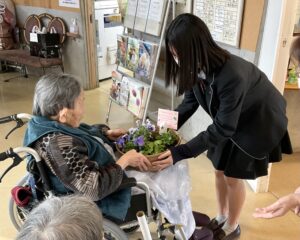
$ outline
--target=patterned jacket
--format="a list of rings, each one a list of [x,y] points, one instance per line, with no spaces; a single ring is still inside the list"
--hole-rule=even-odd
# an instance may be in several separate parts
[[[63,184],[67,188],[74,192],[80,193],[91,198],[92,200],[97,201],[103,198],[116,190],[121,183],[123,176],[123,170],[118,164],[110,164],[106,166],[100,166],[94,161],[88,160],[88,154],[86,145],[79,139],[75,137],[58,132],[57,132],[47,134],[35,142],[32,146],[38,153],[52,172]]]

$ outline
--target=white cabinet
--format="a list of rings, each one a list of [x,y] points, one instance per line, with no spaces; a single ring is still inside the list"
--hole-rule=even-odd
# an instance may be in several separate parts
[[[111,73],[116,67],[115,63],[117,46],[117,35],[123,33],[123,28],[121,20],[121,15],[119,12],[119,8],[117,0],[113,1],[95,1],[95,11],[96,33],[97,52],[98,66],[98,79],[101,80],[111,77]]]

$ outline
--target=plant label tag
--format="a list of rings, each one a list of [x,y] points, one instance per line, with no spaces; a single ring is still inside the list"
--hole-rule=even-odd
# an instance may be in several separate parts
[[[177,130],[178,122],[178,112],[159,108],[158,111],[158,117],[157,124],[160,128],[161,126],[163,127],[172,129]]]

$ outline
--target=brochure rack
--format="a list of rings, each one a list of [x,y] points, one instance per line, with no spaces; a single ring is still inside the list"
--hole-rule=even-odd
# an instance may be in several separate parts
[[[108,109],[106,116],[106,121],[108,124],[112,103],[116,101],[119,105],[124,106],[138,118],[142,119],[143,124],[145,122],[152,92],[156,73],[165,32],[171,6],[171,2],[173,9],[172,19],[175,15],[175,5],[177,1],[183,4],[183,1],[169,0],[128,0],[127,10],[124,22],[124,32],[130,30],[131,34],[118,36],[118,40],[119,48],[123,43],[127,37],[126,59],[117,53],[117,69],[113,74],[113,85],[111,91]],[[141,74],[137,68],[139,63],[135,62],[135,57],[141,57],[141,44],[152,44],[155,50],[152,51],[153,55],[151,69],[148,73],[148,76]],[[138,94],[137,90],[130,87],[131,82],[135,86],[140,87],[147,90],[143,96]],[[138,105],[142,104],[138,110],[134,105],[134,101]],[[120,87],[123,84],[128,84],[128,89]],[[137,55],[137,42],[139,42],[139,54]],[[125,94],[129,94],[129,99],[124,98]],[[173,93],[172,91],[172,109],[173,107]],[[119,76],[120,73],[125,76]]]

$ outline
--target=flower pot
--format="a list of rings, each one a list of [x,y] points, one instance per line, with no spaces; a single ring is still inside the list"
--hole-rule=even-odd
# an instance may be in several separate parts
[[[157,161],[159,156],[167,151],[167,150],[165,151],[160,153],[149,155],[144,155],[151,163]],[[178,133],[173,130],[172,131],[176,134],[177,138],[176,144],[172,145],[175,146],[176,146],[180,144],[181,140],[180,135],[179,137]],[[116,148],[119,153],[123,155],[124,154],[125,154],[118,146],[116,143]],[[151,167],[150,167],[148,171],[154,172],[158,170],[153,166]]]

